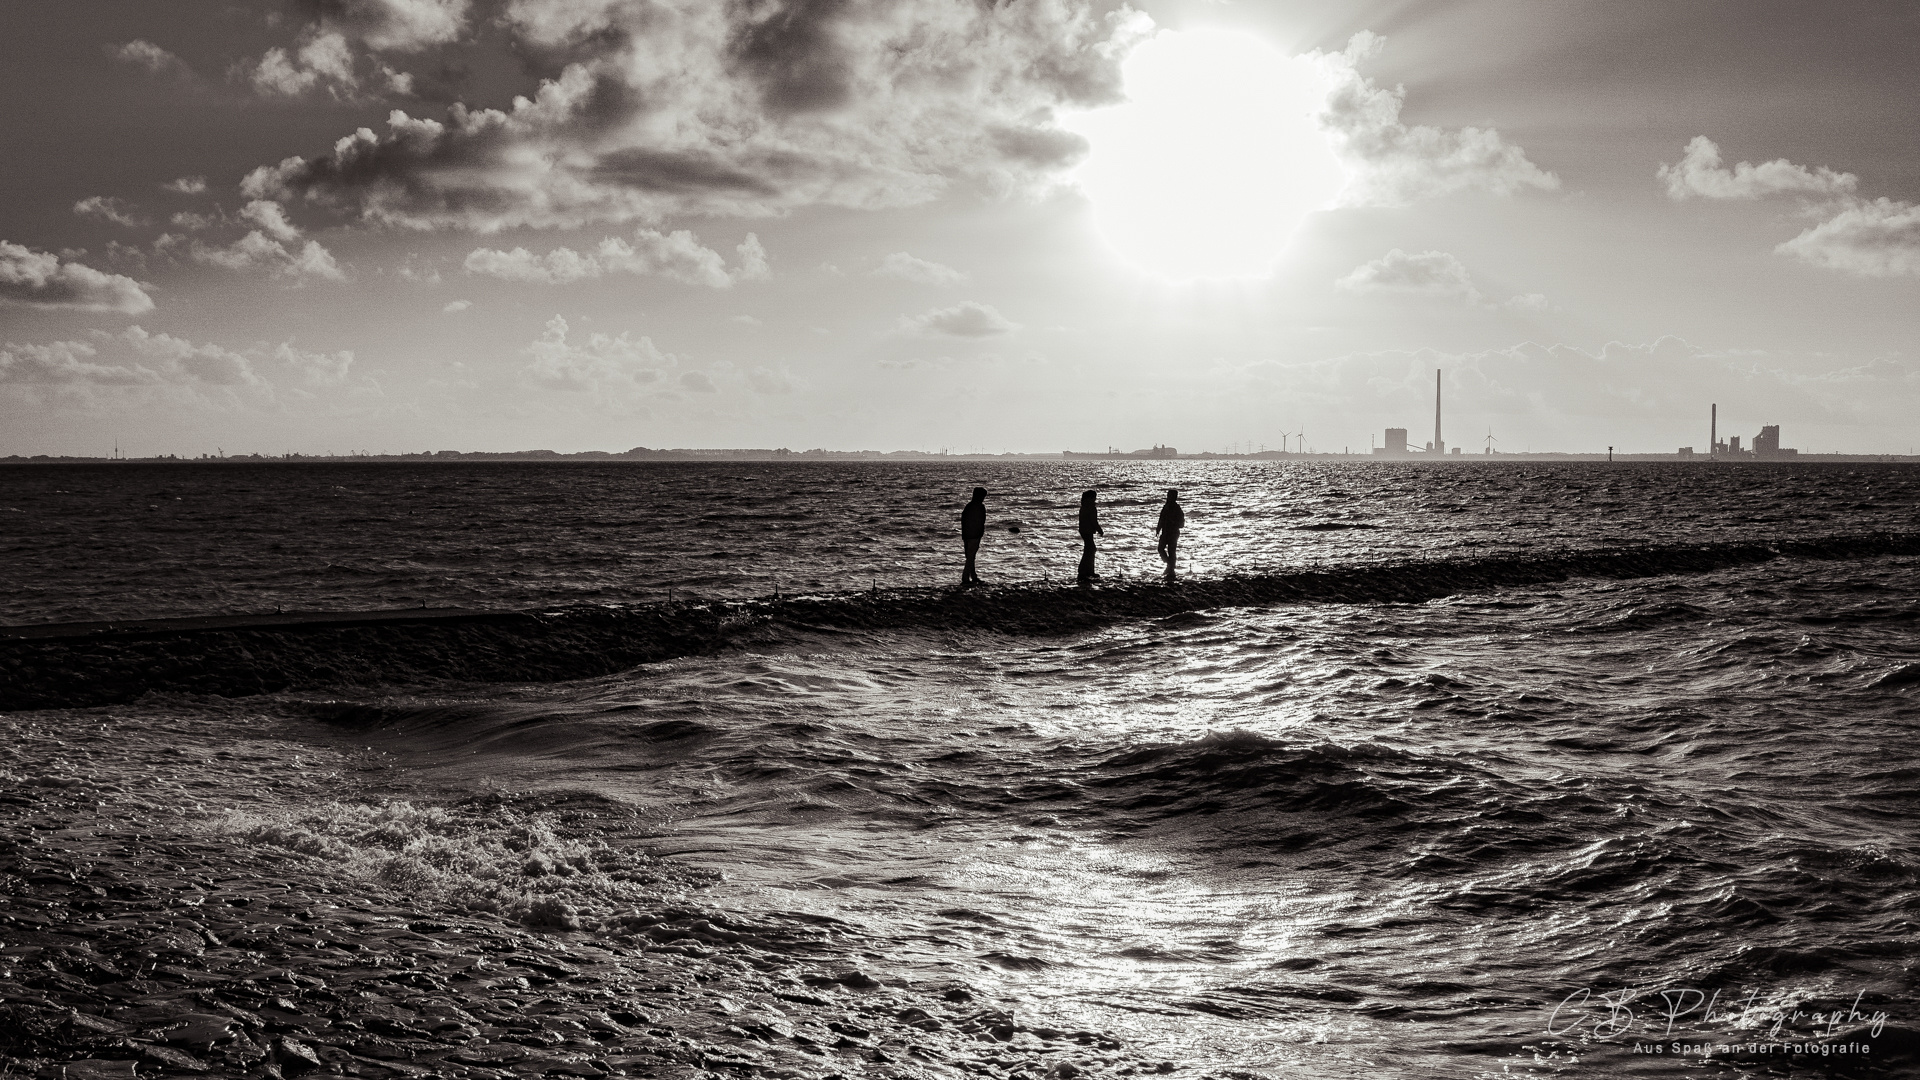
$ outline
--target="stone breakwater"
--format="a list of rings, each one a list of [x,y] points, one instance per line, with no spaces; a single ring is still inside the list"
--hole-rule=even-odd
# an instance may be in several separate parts
[[[0,720],[0,1075],[67,1078],[171,1076],[552,1077],[1037,1078],[1195,1073],[1136,1053],[1109,1032],[1048,1030],[957,979],[918,986],[865,973],[851,944],[820,935],[793,948],[794,935],[699,907],[700,874],[659,867],[638,905],[592,919],[593,934],[564,929],[575,917],[537,904],[517,917],[425,902],[404,876],[384,880],[234,828],[233,817],[269,821],[367,784],[385,767],[377,760],[264,737],[242,714],[219,721],[145,708],[138,715],[77,712]]]
[[[0,708],[30,709],[102,705],[130,701],[154,690],[236,696],[374,685],[428,686],[448,682],[549,681],[601,676],[642,664],[777,639],[781,630],[879,631],[912,628],[1027,634],[1069,633],[1129,618],[1150,618],[1213,607],[1287,603],[1408,603],[1468,592],[1586,578],[1621,579],[1708,572],[1784,558],[1855,559],[1920,554],[1920,533],[1878,533],[1765,544],[1668,545],[1568,552],[1542,556],[1410,561],[1179,582],[1126,582],[1089,588],[1027,583],[966,591],[920,588],[726,602],[571,608],[544,612],[407,611],[193,619],[51,627],[0,627]]]

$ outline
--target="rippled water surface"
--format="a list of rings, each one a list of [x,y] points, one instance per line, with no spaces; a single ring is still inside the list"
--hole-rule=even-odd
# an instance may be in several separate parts
[[[742,596],[958,581],[958,513],[976,483],[993,493],[980,573],[989,581],[1071,579],[1078,558],[1076,515],[1081,490],[1098,490],[1106,536],[1099,568],[1109,579],[1158,575],[1152,528],[1166,487],[1180,488],[1187,515],[1182,568],[1195,576],[1304,565],[1602,547],[1652,541],[1745,540],[1912,526],[1920,470],[1900,465],[1581,463],[1558,464],[1235,461],[964,462],[960,463],[841,463],[161,464],[0,466],[0,623],[211,613],[433,606],[505,608],[660,599],[663,595]]]
[[[1758,1076],[1831,1071],[1832,1058],[1636,1053],[1635,1045],[1804,1041],[1875,1026],[1825,1017],[1837,1005],[1915,1040],[1920,808],[1920,558],[1786,560],[1710,573],[1513,588],[1419,603],[1213,609],[1046,638],[964,633],[935,626],[876,635],[772,624],[727,652],[570,684],[262,699],[262,721],[298,738],[386,755],[395,763],[377,796],[435,801],[500,787],[568,792],[643,808],[656,844],[725,875],[705,901],[748,917],[811,914],[844,955],[884,978],[959,979],[1033,1017],[1116,1032],[1180,1065],[1277,1077]],[[424,599],[498,605],[643,597],[671,587],[720,593],[917,581],[953,575],[951,524],[972,482],[994,490],[994,532],[983,576],[1070,575],[1070,510],[1084,484],[1108,502],[1112,573],[1146,575],[1158,488],[1186,492],[1195,576],[1256,567],[1912,529],[1913,470],[1878,466],[1023,464],[982,466],[590,467],[154,471],[125,508],[98,510],[143,538],[122,550],[89,535],[43,475],[5,474],[12,519],[39,523],[8,537],[40,593],[7,599],[17,619],[206,608],[221,597],[364,606]],[[214,511],[206,484],[255,484],[252,531],[205,542],[203,579],[161,538]],[[364,516],[356,532],[329,531],[301,500]],[[337,581],[313,567],[369,566]]]

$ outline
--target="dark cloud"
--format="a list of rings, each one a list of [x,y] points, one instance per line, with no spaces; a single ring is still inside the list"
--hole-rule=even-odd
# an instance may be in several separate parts
[[[745,0],[734,5],[741,14],[728,47],[735,65],[758,84],[763,102],[773,111],[783,113],[816,111],[840,108],[850,99],[853,66],[839,39],[836,23],[851,10],[850,0]]]
[[[1085,0],[1020,0],[992,5],[965,0],[576,0],[510,0],[495,23],[527,49],[566,48],[574,58],[535,93],[504,108],[453,107],[442,121],[393,112],[383,133],[364,128],[336,142],[331,153],[258,168],[246,181],[248,197],[313,201],[373,224],[488,231],[517,226],[573,226],[599,221],[654,220],[674,214],[766,215],[809,204],[868,207],[912,205],[934,198],[957,181],[1006,190],[1069,164],[1085,150],[1084,140],[1055,126],[1053,109],[1117,100],[1120,60],[1146,21],[1126,8],[1103,17]]]

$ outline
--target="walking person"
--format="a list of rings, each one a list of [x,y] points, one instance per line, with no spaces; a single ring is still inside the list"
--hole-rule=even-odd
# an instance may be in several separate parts
[[[1166,500],[1160,512],[1155,531],[1158,538],[1158,552],[1166,566],[1165,576],[1168,581],[1174,580],[1179,534],[1184,525],[1184,512],[1177,500],[1177,490],[1169,488]]]
[[[984,503],[987,492],[983,487],[974,487],[971,500],[964,508],[961,515],[961,532],[965,557],[961,588],[967,588],[981,583],[976,571],[976,556],[986,528],[986,509]]]
[[[1083,542],[1083,550],[1078,572],[1078,584],[1087,585],[1097,576],[1094,571],[1095,546],[1094,536],[1104,536],[1104,532],[1098,521],[1096,491],[1088,490],[1083,493],[1079,510],[1078,529]]]

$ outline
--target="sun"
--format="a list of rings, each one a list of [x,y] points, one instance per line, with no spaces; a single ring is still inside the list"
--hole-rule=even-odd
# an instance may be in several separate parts
[[[1066,124],[1089,140],[1091,152],[1073,176],[1091,200],[1098,231],[1124,260],[1144,271],[1174,280],[1265,276],[1310,213],[1329,207],[1348,179],[1314,117],[1327,103],[1327,75],[1311,57],[1289,57],[1251,33],[1211,30],[1161,31],[1135,48],[1123,65],[1126,103],[1068,118]]]

